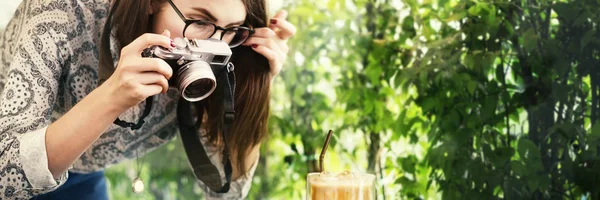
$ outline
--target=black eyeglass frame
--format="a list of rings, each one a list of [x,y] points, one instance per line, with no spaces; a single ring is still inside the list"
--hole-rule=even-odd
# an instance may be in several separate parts
[[[238,26],[227,28],[221,27],[209,21],[203,20],[187,19],[181,12],[173,2],[172,0],[167,0],[167,1],[178,15],[183,21],[185,24],[185,26],[182,34],[185,38],[185,33],[188,27],[193,24],[200,22],[212,25],[214,28],[213,33],[207,38],[211,38],[218,30],[221,30],[221,35],[219,39],[220,40],[222,40],[226,32],[238,32],[235,30],[239,29],[243,29],[248,31],[248,36],[244,40],[233,46],[230,45],[230,49],[238,46],[242,44],[256,32],[252,29],[247,27],[242,26]]]

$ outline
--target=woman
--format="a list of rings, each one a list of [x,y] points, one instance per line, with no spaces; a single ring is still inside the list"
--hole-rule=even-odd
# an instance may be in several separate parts
[[[110,165],[139,156],[169,141],[177,131],[175,105],[179,97],[177,89],[169,88],[167,81],[174,74],[169,65],[157,58],[144,58],[139,55],[146,48],[153,45],[172,48],[172,38],[184,37],[185,24],[182,19],[192,19],[209,27],[218,28],[209,37],[217,39],[228,38],[223,36],[244,26],[255,31],[238,46],[227,41],[232,49],[236,75],[235,118],[227,138],[221,138],[222,94],[216,93],[197,105],[198,113],[205,113],[202,140],[211,160],[222,173],[221,152],[224,142],[228,144],[233,171],[231,187],[227,193],[215,193],[199,181],[207,197],[237,199],[246,197],[257,162],[259,145],[265,135],[269,109],[269,90],[272,79],[281,69],[288,50],[285,42],[295,34],[295,27],[285,20],[286,12],[280,12],[273,17],[267,27],[266,6],[264,0],[115,0],[111,23],[110,45],[101,45],[102,31],[111,7],[109,0],[31,0],[21,4],[0,40],[0,168],[0,199],[28,198],[85,199],[107,199],[103,170]],[[154,106],[141,129],[135,131],[113,124],[116,118],[126,121],[135,121],[140,117],[145,104],[140,102],[151,96],[157,96]]]

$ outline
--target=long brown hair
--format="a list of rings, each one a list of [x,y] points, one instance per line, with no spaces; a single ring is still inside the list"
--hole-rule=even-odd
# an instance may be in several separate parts
[[[258,145],[265,137],[267,133],[267,123],[269,116],[269,102],[271,78],[269,72],[269,64],[266,58],[245,46],[240,46],[232,49],[233,55],[231,61],[235,66],[236,85],[235,98],[235,119],[232,125],[231,132],[226,139],[229,147],[234,165],[242,174],[246,173],[245,159],[254,146]],[[113,30],[118,43],[125,46],[143,34],[152,31],[152,18],[151,11],[159,5],[164,5],[165,0],[119,0],[113,8],[110,28]],[[206,118],[200,117],[205,119],[204,125],[207,137],[210,142],[217,145],[221,148],[223,139],[220,133],[223,116],[222,88],[218,85],[214,93],[204,100],[197,103],[195,107],[204,111]],[[245,25],[255,29],[267,26],[267,6],[265,0],[242,0],[247,10]],[[104,46],[104,41],[101,46],[99,75],[102,82],[108,78],[114,70],[110,49],[109,47]]]

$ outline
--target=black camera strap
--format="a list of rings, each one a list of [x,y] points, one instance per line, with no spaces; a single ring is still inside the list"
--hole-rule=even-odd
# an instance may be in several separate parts
[[[153,96],[149,96],[151,97],[147,97],[145,101],[146,102],[145,105],[144,110],[137,123],[127,122],[122,120],[118,118],[113,122],[115,124],[125,128],[129,128],[133,130],[136,130],[140,128],[145,123],[144,119],[148,116],[152,108],[153,104]]]
[[[218,168],[211,162],[198,135],[198,131],[200,127],[203,114],[203,110],[198,111],[198,120],[195,124],[191,113],[191,103],[181,98],[178,103],[177,111],[177,115],[182,142],[184,146],[188,160],[196,177],[212,190],[218,193],[227,193],[230,187],[232,172],[232,166],[230,160],[230,155],[226,138],[229,136],[235,113],[234,108],[235,78],[233,71],[233,64],[229,63],[225,70],[220,73],[219,84],[223,86],[224,90],[223,97],[223,104],[224,116],[222,127],[222,140],[224,144],[222,155],[222,163],[224,167],[226,183],[222,184]]]

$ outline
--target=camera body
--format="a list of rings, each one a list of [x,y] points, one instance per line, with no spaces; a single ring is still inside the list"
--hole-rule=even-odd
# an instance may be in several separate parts
[[[178,88],[183,98],[191,102],[199,101],[211,95],[216,87],[216,78],[215,74],[221,72],[226,65],[228,64],[232,54],[228,44],[220,40],[210,38],[205,40],[201,40],[182,38],[174,38],[175,48],[169,49],[159,46],[152,46],[146,49],[142,53],[143,57],[159,58],[167,62],[173,70],[173,75],[169,81],[169,86]]]

